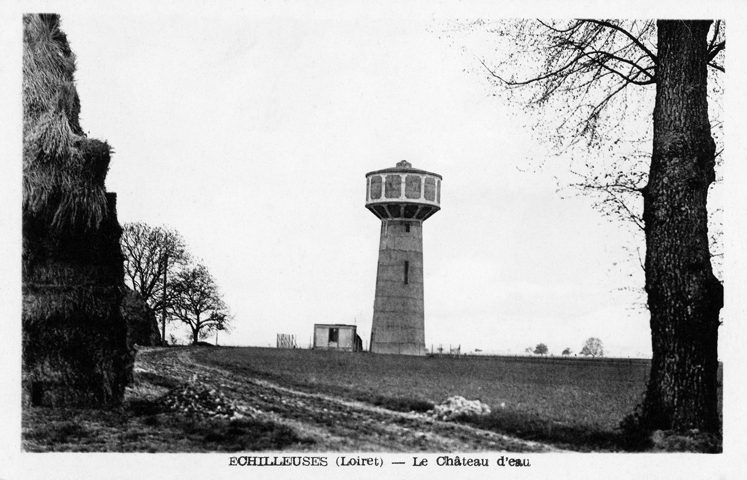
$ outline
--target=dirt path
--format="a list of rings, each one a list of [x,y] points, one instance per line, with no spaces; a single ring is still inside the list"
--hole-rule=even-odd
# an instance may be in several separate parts
[[[268,420],[290,427],[303,437],[313,439],[314,443],[302,446],[303,450],[332,451],[441,452],[496,451],[535,452],[558,451],[552,447],[510,437],[460,424],[434,420],[421,414],[395,412],[363,403],[322,394],[308,393],[285,387],[262,379],[240,376],[219,368],[200,363],[187,349],[152,349],[142,348],[138,354],[135,366],[136,374],[145,372],[172,377],[181,381],[203,384],[222,393],[226,398],[241,406],[245,413],[257,419]]]

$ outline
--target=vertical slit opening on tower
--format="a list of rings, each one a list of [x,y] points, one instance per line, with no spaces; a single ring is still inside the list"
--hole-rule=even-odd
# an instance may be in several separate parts
[[[409,261],[405,261],[404,264],[404,284],[408,284],[409,282]]]

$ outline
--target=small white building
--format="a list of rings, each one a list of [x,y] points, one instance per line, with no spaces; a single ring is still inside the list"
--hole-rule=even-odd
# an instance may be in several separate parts
[[[354,325],[332,324],[314,324],[314,330],[313,349],[326,350],[336,350],[356,352],[362,351],[362,340],[357,334],[357,327]]]

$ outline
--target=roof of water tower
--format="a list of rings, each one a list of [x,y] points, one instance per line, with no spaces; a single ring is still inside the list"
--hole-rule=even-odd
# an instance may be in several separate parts
[[[381,219],[394,219],[423,221],[440,210],[442,177],[437,174],[413,168],[409,162],[402,160],[395,167],[370,172],[366,174],[366,207],[376,216]]]
[[[397,163],[395,167],[388,168],[369,172],[365,175],[368,176],[374,174],[397,173],[409,173],[426,174],[434,176],[442,180],[442,176],[438,174],[419,169],[413,168],[411,163],[405,160],[401,160],[401,161]]]

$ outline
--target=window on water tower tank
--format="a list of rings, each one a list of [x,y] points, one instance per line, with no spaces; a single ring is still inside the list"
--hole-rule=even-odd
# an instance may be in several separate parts
[[[405,261],[404,264],[404,284],[408,284],[409,282],[409,261]]]
[[[421,195],[421,177],[418,175],[407,175],[405,179],[405,194],[406,198],[415,199],[419,199]]]
[[[410,231],[410,223],[405,223],[405,232],[409,233]]]
[[[424,196],[426,200],[431,202],[435,201],[436,197],[436,182],[434,177],[426,177],[425,181]]]
[[[382,192],[382,180],[381,176],[376,175],[376,176],[371,177],[371,199],[375,200],[381,198]]]
[[[336,328],[332,328],[330,329],[329,330],[329,337],[328,341],[331,342],[338,342],[339,331],[340,330]]]
[[[402,179],[400,175],[391,174],[386,176],[385,187],[385,198],[399,198],[401,195],[401,187]]]

